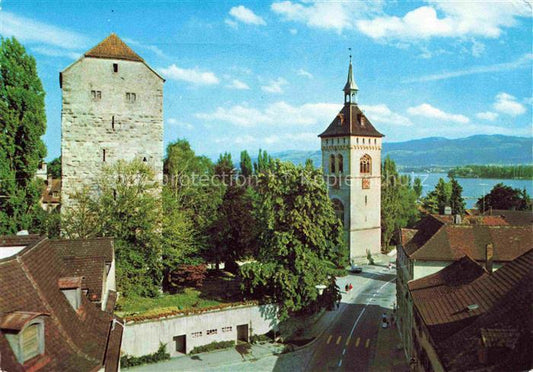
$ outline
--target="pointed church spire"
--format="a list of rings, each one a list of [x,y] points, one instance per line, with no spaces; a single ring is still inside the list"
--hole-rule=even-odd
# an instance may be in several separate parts
[[[358,89],[358,88],[353,77],[352,58],[351,54],[350,53],[350,58],[348,75],[346,84],[343,90],[344,91],[345,103],[346,104],[356,103],[356,97]]]

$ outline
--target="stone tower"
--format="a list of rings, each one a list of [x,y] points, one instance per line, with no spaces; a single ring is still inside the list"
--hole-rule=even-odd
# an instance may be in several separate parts
[[[353,77],[351,56],[350,61],[347,82],[344,88],[344,106],[324,132],[319,135],[321,139],[322,163],[323,171],[328,180],[328,190],[338,216],[343,223],[345,235],[351,258],[366,256],[367,249],[372,253],[380,253],[381,239],[381,160],[382,134],[377,131],[359,107],[356,101],[358,88]]]
[[[62,139],[61,144],[62,166],[62,211],[67,210],[71,204],[70,195],[85,185],[91,186],[99,176],[102,168],[120,159],[128,161],[139,158],[154,168],[159,183],[163,178],[163,78],[149,66],[115,34],[111,34],[105,39],[60,73],[60,86],[62,90]]]

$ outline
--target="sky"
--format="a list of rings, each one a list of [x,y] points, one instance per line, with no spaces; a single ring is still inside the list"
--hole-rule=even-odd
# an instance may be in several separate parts
[[[253,155],[260,148],[273,152],[289,150],[319,150],[320,142],[317,136],[328,126],[342,107],[350,53],[353,57],[355,79],[359,88],[358,103],[374,126],[385,135],[384,141],[393,142],[436,136],[458,138],[478,134],[532,136],[532,71],[533,67],[532,32],[532,2],[527,0],[507,1],[342,1],[226,1],[216,0],[146,1],[0,0],[0,34],[4,37],[15,36],[35,58],[46,93],[47,132],[44,137],[50,160],[60,155],[61,125],[61,93],[58,76],[61,71],[110,34],[114,32],[167,80],[164,86],[164,145],[179,138],[186,138],[197,153],[213,157],[226,151],[236,154],[245,149]]]

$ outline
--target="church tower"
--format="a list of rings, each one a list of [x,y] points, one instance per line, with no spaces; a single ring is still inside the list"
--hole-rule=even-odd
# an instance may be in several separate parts
[[[60,73],[60,86],[62,90],[62,107],[61,118],[62,132],[61,145],[62,167],[62,191],[61,195],[62,211],[66,211],[71,205],[70,195],[85,186],[92,187],[100,175],[102,168],[119,160],[131,161],[137,159],[145,162],[153,168],[160,184],[163,180],[163,87],[164,79],[116,35],[112,34],[105,39]]]
[[[356,100],[358,88],[353,77],[353,69],[350,55],[350,61],[347,80],[344,90],[344,106],[324,132],[319,135],[321,139],[322,163],[323,171],[328,181],[328,191],[335,208],[337,215],[343,223],[346,241],[350,254],[350,259],[365,256],[369,250],[372,254],[381,252],[381,162],[382,134],[377,131],[359,107]]]

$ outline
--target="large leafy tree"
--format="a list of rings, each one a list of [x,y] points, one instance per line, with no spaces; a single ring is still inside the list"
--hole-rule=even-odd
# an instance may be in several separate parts
[[[446,206],[450,206],[451,195],[452,191],[451,184],[440,178],[434,189],[435,190],[430,191],[422,201],[422,205],[425,210],[429,213],[443,214]]]
[[[328,263],[337,258],[337,251],[345,249],[341,225],[334,211],[320,170],[277,161],[273,161],[267,170],[258,175],[256,211],[258,222],[261,227],[260,238],[261,243],[258,249],[257,261],[241,266],[242,286],[246,294],[258,298],[267,297],[279,304],[281,318],[286,317],[289,313],[303,311],[312,307],[318,296],[316,284],[328,284]]]
[[[62,173],[61,164],[61,156],[54,159],[50,162],[47,164],[47,168],[48,176],[49,174],[52,178],[57,179],[61,178]]]
[[[161,258],[163,254],[161,242],[161,202],[153,170],[140,160],[129,163],[120,161],[105,169],[97,182],[97,193],[90,192],[85,188],[73,196],[77,206],[67,212],[62,226],[68,237],[109,236],[114,238],[117,267],[117,280],[120,291],[127,295],[154,296],[158,294],[162,279],[162,267]]]
[[[46,121],[44,101],[45,93],[38,75],[35,59],[26,53],[25,48],[14,38],[2,40],[0,46],[0,234],[14,233],[18,230],[25,229],[38,231],[38,205],[42,184],[34,179],[35,174],[39,164],[46,155],[46,148],[41,138],[46,128]]]
[[[236,261],[246,257],[252,257],[256,252],[258,245],[258,232],[259,228],[255,217],[253,213],[254,209],[254,200],[258,199],[255,191],[250,187],[239,185],[230,185],[226,191],[222,203],[219,208],[219,214],[217,219],[213,224],[210,230],[210,233],[213,243],[209,250],[204,254],[207,260],[213,262],[218,266],[220,262],[225,262],[225,266],[226,270],[237,272]]]
[[[387,155],[382,166],[382,181],[381,206],[382,247],[386,248],[391,245],[395,232],[399,229],[412,224],[416,221],[418,214],[416,203],[417,199],[417,192],[410,186],[409,176],[400,176],[397,170],[395,162]]]
[[[497,183],[490,192],[479,199],[476,204],[479,209],[485,211],[491,208],[494,209],[500,209],[509,210],[513,209],[518,210],[527,210],[531,209],[531,201],[529,196],[525,190],[515,189],[502,183]]]
[[[174,200],[173,208],[178,209],[192,221],[192,233],[198,249],[204,251],[212,247],[212,240],[209,234],[209,230],[218,215],[218,208],[221,203],[226,188],[214,175],[214,164],[206,157],[196,155],[186,140],[180,139],[168,145],[166,158],[164,160],[164,169],[167,191]]]

